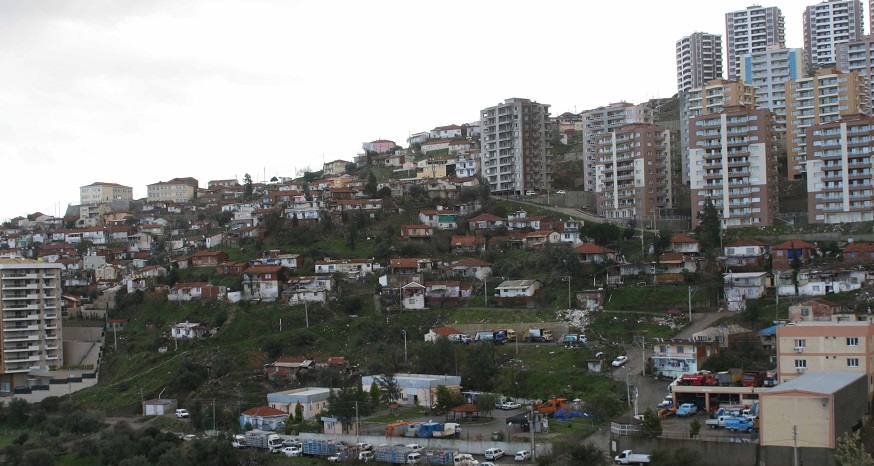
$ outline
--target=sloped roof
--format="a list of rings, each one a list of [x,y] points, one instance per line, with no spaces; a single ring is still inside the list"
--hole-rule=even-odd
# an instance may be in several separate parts
[[[456,267],[481,267],[490,266],[493,264],[478,259],[472,258],[464,259],[452,263],[451,267],[455,268]]]
[[[670,239],[670,243],[700,243],[697,239],[691,237],[683,233],[677,233]]]
[[[573,250],[579,254],[595,254],[616,253],[612,250],[592,243],[584,243]]]
[[[396,258],[394,259],[390,259],[390,266],[394,268],[418,268],[418,258]]]
[[[757,246],[764,247],[768,245],[756,239],[752,238],[744,238],[735,241],[725,246],[728,247],[736,247],[753,246]]]
[[[847,245],[843,250],[844,253],[851,252],[874,252],[874,243],[860,242],[854,242]]]
[[[811,244],[801,240],[790,240],[777,245],[772,247],[771,250],[779,250],[802,249],[815,249],[815,246]]]
[[[244,415],[256,417],[262,417],[287,416],[286,412],[267,406],[262,406],[247,410],[242,413]]]
[[[865,378],[867,374],[863,373],[846,371],[833,370],[831,371],[824,371],[807,373],[801,376],[786,382],[780,384],[764,392],[764,394],[768,395],[793,391],[827,395],[836,393],[848,385],[861,378]]]

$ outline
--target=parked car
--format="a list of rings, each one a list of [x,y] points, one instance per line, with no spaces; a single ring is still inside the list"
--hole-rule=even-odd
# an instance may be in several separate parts
[[[176,409],[175,412],[175,416],[178,418],[189,418],[190,416],[189,412],[185,409]]]
[[[530,460],[531,458],[531,452],[527,450],[523,450],[515,453],[514,460],[517,461],[523,461]]]
[[[485,458],[488,460],[496,460],[504,456],[504,451],[499,448],[490,448],[485,451]]]
[[[366,463],[369,462],[374,459],[374,452],[372,451],[363,451],[358,454],[358,460]]]
[[[338,463],[342,461],[346,458],[345,455],[341,454],[342,453],[338,453],[328,457],[327,460],[328,462],[337,463]]]
[[[302,448],[302,444],[301,440],[297,439],[287,439],[289,440],[284,440],[282,443],[284,447],[295,447]]]
[[[558,190],[554,193],[557,195],[566,195],[566,191],[564,190]]]
[[[533,190],[526,190],[525,195],[528,196],[532,196],[536,195],[536,192]]]
[[[479,466],[496,466],[495,463],[493,463],[489,461],[485,462],[483,462],[479,463]]]
[[[302,455],[302,451],[300,447],[292,446],[286,446],[288,447],[284,447],[281,451],[282,454],[288,457],[295,457],[300,456]]]
[[[510,401],[506,401],[502,403],[501,404],[501,409],[508,410],[517,409],[521,408],[521,404],[516,402]]]
[[[611,364],[615,367],[619,367],[624,365],[628,362],[628,357],[623,355],[619,355],[621,356],[618,356],[613,360]]]
[[[681,317],[685,316],[685,313],[677,309],[671,309],[667,311],[667,314],[672,317]]]
[[[355,448],[360,451],[370,451],[374,448],[369,444],[364,442],[360,442],[355,444],[354,448]]]
[[[697,406],[693,403],[682,403],[677,409],[675,414],[679,417],[685,417],[695,415],[697,411]]]
[[[192,441],[197,439],[197,436],[193,434],[186,434],[182,439],[182,440],[187,442]]]

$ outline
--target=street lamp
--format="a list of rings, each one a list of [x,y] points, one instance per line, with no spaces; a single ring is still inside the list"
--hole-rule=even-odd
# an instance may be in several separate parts
[[[409,362],[408,361],[407,354],[407,334],[405,330],[402,330],[404,339],[404,351],[405,363]]]

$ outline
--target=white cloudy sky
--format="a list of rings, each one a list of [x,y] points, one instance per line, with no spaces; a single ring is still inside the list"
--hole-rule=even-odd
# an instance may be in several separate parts
[[[53,215],[78,201],[79,187],[99,180],[133,186],[135,197],[145,197],[145,184],[190,175],[202,181],[238,177],[249,171],[257,182],[275,175],[292,176],[297,167],[319,168],[323,160],[352,159],[364,141],[387,137],[403,145],[408,134],[447,124],[475,121],[480,109],[516,96],[551,104],[553,114],[590,108],[621,100],[639,102],[654,97],[669,97],[676,92],[674,41],[695,31],[724,34],[724,12],[746,8],[752,2],[699,0],[629,1],[489,1],[275,0],[160,0],[138,1],[88,0],[0,0],[0,154],[4,175],[0,185],[0,220],[39,211]],[[803,47],[801,18],[805,6],[817,2],[793,0],[767,4],[781,7],[787,22],[787,47]]]

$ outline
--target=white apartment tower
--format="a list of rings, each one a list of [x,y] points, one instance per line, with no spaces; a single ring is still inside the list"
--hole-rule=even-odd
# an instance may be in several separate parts
[[[482,110],[480,123],[481,131],[481,169],[488,182],[492,193],[509,194],[523,194],[527,190],[546,190],[550,188],[551,151],[549,105],[541,104],[528,99],[510,98],[502,104]]]
[[[869,110],[874,108],[874,85],[872,85],[874,73],[874,35],[867,35],[856,41],[852,41],[840,45],[838,55],[837,68],[843,72],[857,72],[868,77],[869,85],[873,86],[869,90]]]
[[[596,140],[599,136],[614,130],[624,125],[636,123],[653,124],[654,120],[654,111],[651,105],[645,104],[633,104],[621,102],[581,112],[579,117],[582,121],[584,164],[585,168],[584,175],[584,191],[595,191],[596,175],[595,167],[597,163]]]
[[[779,7],[771,7],[751,6],[744,10],[730,12],[725,14],[726,24],[727,70],[729,80],[741,80],[741,62],[744,55],[764,51],[770,46],[785,47],[785,33],[784,18]]]
[[[808,75],[812,75],[817,69],[836,66],[839,45],[847,42],[859,40],[863,35],[863,8],[860,0],[828,0],[806,8],[803,16],[804,32],[804,48],[807,54]]]
[[[803,77],[806,69],[804,50],[797,48],[782,48],[775,45],[764,51],[749,53],[743,56],[741,60],[740,76],[741,80],[756,87],[756,102],[757,108],[769,109],[772,113],[772,129],[775,137],[785,148],[786,114],[786,99],[785,82]]]
[[[15,257],[0,259],[0,285],[2,289],[0,300],[1,327],[3,336],[2,363],[0,370],[0,392],[10,393],[15,386],[26,385],[32,371],[43,372],[63,365],[63,355],[61,341],[61,265]]]
[[[722,65],[722,48],[721,35],[697,32],[689,36],[684,37],[676,42],[676,55],[678,91],[685,91],[702,86],[710,80],[722,78],[723,74]]]

